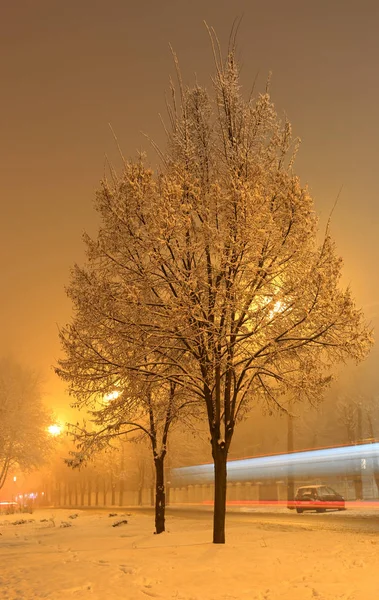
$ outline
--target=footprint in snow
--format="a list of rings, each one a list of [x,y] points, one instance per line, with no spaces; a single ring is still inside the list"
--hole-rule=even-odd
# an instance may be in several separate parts
[[[119,565],[120,570],[124,573],[126,574],[130,574],[131,575],[136,573],[136,569],[135,569],[132,567],[125,565]]]

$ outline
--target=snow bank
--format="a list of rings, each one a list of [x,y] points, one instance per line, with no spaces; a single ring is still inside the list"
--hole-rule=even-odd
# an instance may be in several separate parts
[[[107,512],[90,512],[55,509],[35,512],[24,523],[14,524],[20,518],[17,514],[0,519],[0,600],[28,600],[44,598],[51,600],[146,600],[150,598],[174,600],[376,600],[379,596],[379,585],[377,576],[379,539],[371,533],[356,534],[317,529],[317,519],[311,527],[300,520],[289,523],[274,519],[248,522],[242,517],[229,521],[226,546],[211,545],[211,514],[194,520],[176,516],[167,518],[168,532],[159,536],[153,535],[152,517],[136,513],[126,515],[120,510],[116,516],[109,517]],[[127,523],[113,528],[113,523],[126,519]],[[75,511],[78,518],[69,519]]]

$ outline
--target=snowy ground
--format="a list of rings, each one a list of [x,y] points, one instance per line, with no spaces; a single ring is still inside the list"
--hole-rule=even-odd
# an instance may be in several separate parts
[[[127,516],[119,509],[117,516],[109,517],[107,512],[89,512],[60,509],[47,509],[33,514],[0,516],[0,600],[30,600],[40,598],[52,600],[146,600],[150,598],[173,600],[376,600],[379,596],[379,538],[371,533],[352,534],[329,530],[317,530],[317,519],[311,526],[300,518],[296,524],[286,524],[277,520],[248,523],[229,521],[226,546],[210,544],[211,530],[208,521],[173,516],[167,519],[168,532],[159,536],[153,535],[152,516],[133,512]],[[113,528],[114,523],[124,519],[129,522]],[[20,518],[31,522],[15,524]],[[75,512],[79,517],[69,519]]]

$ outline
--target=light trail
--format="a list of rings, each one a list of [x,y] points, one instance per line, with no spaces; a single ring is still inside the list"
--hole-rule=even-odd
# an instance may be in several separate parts
[[[368,474],[379,473],[379,442],[356,445],[317,449],[283,454],[262,456],[251,458],[228,461],[227,466],[228,482],[236,482],[270,480],[281,480],[290,476],[299,478],[304,477],[310,478],[328,476],[338,476],[357,475],[364,471]],[[173,486],[177,486],[213,483],[214,479],[214,463],[205,464],[173,469],[171,473],[171,482]]]

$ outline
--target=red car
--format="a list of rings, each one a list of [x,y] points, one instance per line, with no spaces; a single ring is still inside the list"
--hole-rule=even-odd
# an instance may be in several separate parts
[[[345,501],[343,497],[330,487],[323,485],[314,485],[310,486],[305,486],[298,488],[295,498],[294,506],[295,506],[297,513],[301,513],[306,510],[314,510],[317,512],[324,512],[327,510],[345,510]]]

